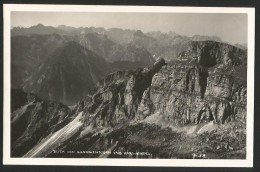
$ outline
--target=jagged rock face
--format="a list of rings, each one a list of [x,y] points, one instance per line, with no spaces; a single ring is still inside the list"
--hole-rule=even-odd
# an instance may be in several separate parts
[[[206,42],[196,43],[196,47],[187,51],[181,59],[187,59],[187,62],[178,63],[176,62],[171,65],[164,66],[153,78],[151,86],[144,92],[143,98],[139,107],[136,118],[139,119],[143,119],[147,116],[158,111],[164,116],[165,120],[169,120],[176,125],[183,125],[189,123],[200,123],[206,121],[214,120],[220,123],[224,123],[233,119],[240,119],[245,121],[246,109],[246,85],[242,82],[237,82],[235,73],[240,69],[235,67],[235,65],[240,65],[247,54],[243,51],[227,45],[209,42],[209,46]],[[222,51],[224,51],[224,48],[229,48],[228,54],[230,58],[226,58]],[[199,61],[195,64],[191,57],[198,57]],[[208,53],[203,56],[203,55],[206,51]]]
[[[66,106],[59,103],[43,100],[39,98],[33,94],[28,94],[20,90],[11,89],[12,102],[16,103],[15,106],[12,106],[11,123],[11,155],[14,157],[18,157],[22,156],[27,152],[42,139],[49,135],[49,134],[54,132],[58,130],[68,123],[71,119],[71,110]]]
[[[142,98],[143,92],[150,86],[152,79],[153,75],[160,70],[160,69],[165,63],[163,59],[161,59],[152,66],[148,68],[136,70],[137,71],[120,71],[108,76],[107,78],[101,81],[97,85],[97,89],[93,91],[94,93],[87,96],[84,100],[79,103],[77,107],[78,111],[84,109],[85,121],[85,125],[102,126],[114,126],[118,124],[121,124],[134,118]]]
[[[141,120],[152,114],[159,112],[163,117],[165,121],[170,121],[175,125],[181,126],[190,123],[200,123],[213,120],[219,123],[224,123],[234,119],[239,119],[245,121],[246,107],[246,87],[245,82],[241,82],[236,79],[236,75],[243,65],[243,61],[246,57],[246,52],[235,48],[231,46],[220,43],[203,41],[205,42],[195,42],[190,46],[194,48],[188,50],[189,53],[182,53],[180,57],[187,61],[176,61],[166,65],[163,59],[158,61],[151,67],[128,73],[117,73],[111,76],[109,82],[105,81],[100,84],[96,92],[92,95],[85,107],[86,125],[91,124],[101,126],[114,126],[122,122],[134,119]],[[227,51],[228,59],[222,51]],[[242,73],[247,71],[245,69]]]
[[[233,82],[231,76],[225,76],[219,75],[212,76],[209,74],[203,74],[202,69],[196,66],[184,66],[186,67],[175,65],[177,66],[167,66],[154,76],[151,86],[143,95],[143,99],[139,108],[137,118],[142,119],[149,115],[159,111],[164,116],[165,120],[169,120],[178,125],[183,125],[189,123],[198,123],[206,121],[214,120],[217,122],[223,123],[235,118],[245,118],[246,110],[246,87],[232,82]],[[207,75],[211,76],[207,78]]]
[[[208,67],[212,67],[216,65],[217,64],[224,64],[222,65],[230,64],[233,66],[241,65],[242,64],[246,64],[247,57],[246,56],[246,51],[233,46],[228,44],[215,42],[213,41],[204,41],[200,42],[194,42],[190,43],[186,50],[181,53],[178,58],[179,60],[186,61],[192,59],[197,60],[198,63],[203,66]]]

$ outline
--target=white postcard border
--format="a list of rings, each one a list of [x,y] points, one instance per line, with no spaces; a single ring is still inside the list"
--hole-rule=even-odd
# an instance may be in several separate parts
[[[254,60],[255,38],[255,9],[253,8],[214,7],[170,7],[148,6],[117,6],[85,5],[31,5],[4,4],[3,8],[4,24],[4,60],[3,58],[4,66],[4,78],[3,125],[3,164],[24,165],[62,165],[85,166],[89,165],[92,166],[164,166],[168,167],[172,166],[181,167],[253,167],[253,139],[254,117],[254,67],[255,69]],[[11,151],[10,136],[10,112],[10,77],[10,46],[11,14],[12,11],[20,11],[63,12],[120,12],[167,13],[248,13],[248,49],[247,94],[247,143],[246,160],[232,160],[228,159],[222,160],[215,160],[183,159],[116,159],[110,158],[106,159],[100,158],[10,158]]]

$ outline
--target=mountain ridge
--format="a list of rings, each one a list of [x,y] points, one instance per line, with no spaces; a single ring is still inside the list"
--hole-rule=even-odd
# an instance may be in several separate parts
[[[39,70],[33,74],[31,76],[21,87],[26,91],[31,91],[35,93],[41,97],[65,103],[70,104],[79,100],[82,95],[86,94],[88,90],[92,89],[97,81],[108,73],[113,71],[105,61],[90,51],[85,49],[75,42],[71,41],[66,43],[61,47],[57,49],[45,62],[46,63],[40,65]]]
[[[107,47],[106,50],[99,54],[103,55],[108,53],[107,50],[113,51],[110,56],[104,57],[100,57],[94,53],[99,51],[99,48],[106,47],[106,42],[100,41],[97,46],[97,49],[90,48],[96,52],[88,51],[90,47],[79,45],[79,40],[76,40],[72,37],[64,36],[56,34],[44,35],[31,34],[33,35],[17,36],[12,37],[11,42],[12,53],[11,56],[11,66],[12,70],[11,77],[11,82],[12,88],[21,88],[28,92],[33,92],[43,98],[49,98],[51,100],[62,101],[63,103],[70,104],[79,100],[79,94],[83,94],[93,88],[94,84],[102,77],[117,69],[123,70],[127,68],[137,68],[138,66],[142,67],[146,65],[155,62],[148,51],[140,47],[128,45],[121,46],[121,45],[114,44],[115,48]],[[63,94],[59,93],[61,90],[57,88],[55,91],[48,90],[52,87],[53,83],[57,83],[53,85],[65,84],[62,88],[69,91],[63,91]],[[80,66],[84,65],[86,66],[81,70],[87,73],[80,72],[76,66],[72,65],[76,63]],[[46,78],[50,78],[55,75],[56,79],[51,82],[45,82]],[[82,92],[75,93],[76,97],[72,94],[74,89],[77,90],[81,90]],[[85,60],[85,56],[92,56],[96,58],[88,58],[89,63]],[[71,66],[66,69],[64,69],[65,64]],[[78,80],[70,82],[73,78]],[[94,40],[98,37],[94,34]],[[74,66],[75,71],[70,69]],[[64,51],[68,53],[60,54]],[[72,73],[67,73],[69,69]],[[83,75],[87,75],[84,80]],[[72,79],[67,80],[63,77]],[[46,93],[53,92],[49,95]],[[104,46],[100,46],[101,42]],[[60,80],[60,84],[56,82]],[[66,98],[69,93],[71,95]],[[137,66],[132,65],[137,63]],[[66,57],[68,58],[62,58],[62,56]],[[71,62],[69,64],[66,60]],[[124,63],[124,65],[117,65]],[[110,58],[112,60],[106,60]],[[133,62],[130,64],[127,62]],[[54,64],[57,67],[53,67]],[[87,72],[86,69],[90,69]],[[46,62],[49,66],[47,67]],[[71,52],[68,51],[69,48]],[[69,54],[71,58],[68,57]],[[79,56],[82,58],[77,58]],[[63,68],[62,63],[64,63]]]
[[[124,29],[112,27],[113,28],[95,27],[74,27],[65,25],[53,26],[46,26],[42,24],[32,25],[34,26],[26,27],[14,26],[10,29],[14,31],[12,36],[26,34],[28,34],[28,32],[24,32],[21,30],[26,30],[39,27],[44,27],[49,28],[56,29],[62,32],[63,31],[65,35],[71,32],[74,34],[79,33],[83,31],[88,31],[85,33],[93,33],[95,32],[99,34],[104,34],[108,35],[109,38],[116,42],[123,43],[127,43],[127,42],[131,37],[138,29],[134,30],[135,29]],[[188,36],[182,35],[185,37],[189,37],[191,40],[196,41],[210,40],[220,42],[222,42],[221,38],[215,35],[198,35]],[[149,31],[145,32],[145,34],[150,36],[156,34],[160,35],[161,34],[166,34],[172,37],[180,35],[178,34],[173,31],[164,32],[158,31]],[[244,46],[245,46],[246,43],[239,43]]]
[[[147,158],[192,158],[192,153],[204,153],[207,158],[245,158],[245,143],[246,99],[247,86],[233,78],[236,71],[240,71],[246,64],[242,62],[247,52],[223,43],[203,41],[193,43],[182,55],[178,61],[166,63],[164,59],[158,59],[152,66],[130,71],[118,71],[111,74],[99,81],[94,89],[85,96],[72,110],[74,114],[68,125],[64,125],[61,129],[38,142],[25,157],[83,157],[98,158],[99,154],[68,154],[64,153],[58,154],[47,149],[46,143],[51,143],[50,145],[54,150],[58,149],[64,151],[71,150],[78,151],[85,150],[92,151],[99,150],[128,151],[148,151],[149,155],[140,157]],[[75,130],[71,128],[74,123],[80,126]],[[61,139],[52,139],[57,134],[61,134]],[[111,153],[110,158],[122,157]],[[129,158],[134,158],[127,155],[123,157]],[[227,53],[229,58],[223,55]],[[195,61],[193,57],[198,57]],[[141,156],[133,156],[137,158]]]
[[[95,158],[136,158],[191,159],[203,154],[203,159],[246,159],[247,83],[247,49],[241,45],[231,45],[223,42],[216,36],[211,37],[195,35],[191,37],[183,36],[173,32],[164,33],[159,31],[145,33],[140,30],[126,30],[115,28],[110,29],[90,27],[75,28],[66,26],[48,27],[39,25],[26,29],[21,29],[20,35],[15,35],[20,29],[15,27],[11,39],[11,86],[11,157]],[[111,152],[105,155],[101,152]]]

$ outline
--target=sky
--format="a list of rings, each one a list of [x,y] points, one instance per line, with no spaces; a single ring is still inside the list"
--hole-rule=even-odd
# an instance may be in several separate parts
[[[216,36],[220,37],[223,41],[233,43],[241,43],[239,44],[247,43],[247,14],[239,13],[235,14],[229,13],[216,13],[218,14],[210,13],[131,13],[99,12],[93,13],[95,12],[11,12],[11,23],[12,27],[29,27],[34,25],[41,24],[48,26],[54,26],[64,25],[76,27],[92,27],[117,28],[127,29],[142,30],[143,32],[156,31],[166,32],[173,31],[181,35],[191,36],[196,35]]]

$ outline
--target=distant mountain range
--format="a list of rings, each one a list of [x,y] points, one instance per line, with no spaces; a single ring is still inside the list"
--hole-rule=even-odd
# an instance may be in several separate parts
[[[28,29],[21,29],[21,35],[12,36],[11,41],[11,66],[12,70],[11,77],[11,82],[12,88],[19,88],[25,91],[34,93],[43,98],[60,102],[67,104],[73,104],[83,97],[88,91],[92,89],[97,81],[108,74],[119,69],[121,70],[128,69],[134,69],[138,67],[143,67],[154,63],[154,59],[150,53],[144,48],[136,45],[124,44],[123,45],[116,43],[109,39],[104,35],[93,33],[69,35],[67,31],[63,31],[52,27],[46,27],[42,25],[39,25]],[[16,32],[18,28],[11,30]],[[122,63],[125,65],[117,65]]]
[[[55,33],[61,35],[73,36],[78,37],[80,34],[82,39],[86,37],[82,36],[90,33],[95,34],[101,39],[106,39],[102,41],[112,41],[118,44],[124,44],[133,42],[141,45],[147,49],[151,54],[157,57],[160,56],[167,60],[171,60],[175,58],[182,49],[182,47],[191,41],[203,41],[210,40],[218,42],[223,42],[219,37],[215,36],[195,35],[191,37],[183,36],[171,31],[172,32],[165,33],[158,31],[143,33],[141,31],[135,30],[115,28],[106,29],[101,27],[80,27],[78,28],[62,25],[55,27],[49,26],[45,26],[41,24],[37,24],[39,25],[32,26],[28,28],[18,27],[13,27],[11,31],[12,36],[20,35],[37,34],[51,34]],[[236,46],[240,46],[240,48],[247,48],[246,44],[235,44]],[[103,34],[108,39],[101,38]]]
[[[192,37],[182,36],[173,32],[163,33],[159,31],[144,33],[139,30],[125,30],[117,28],[108,29],[91,27],[84,27],[76,28],[63,25],[56,27],[39,24],[28,28],[15,27],[11,29],[11,71],[11,82],[12,88],[18,88],[28,92],[34,93],[39,96],[46,99],[53,100],[67,104],[74,104],[93,88],[97,81],[114,71],[123,70],[132,70],[151,65],[159,58],[163,58],[167,61],[173,61],[178,60],[179,55],[183,52],[195,41],[205,41],[209,40],[221,43],[221,39],[215,36],[205,36],[195,35]],[[245,46],[236,45],[237,47],[245,49]]]

